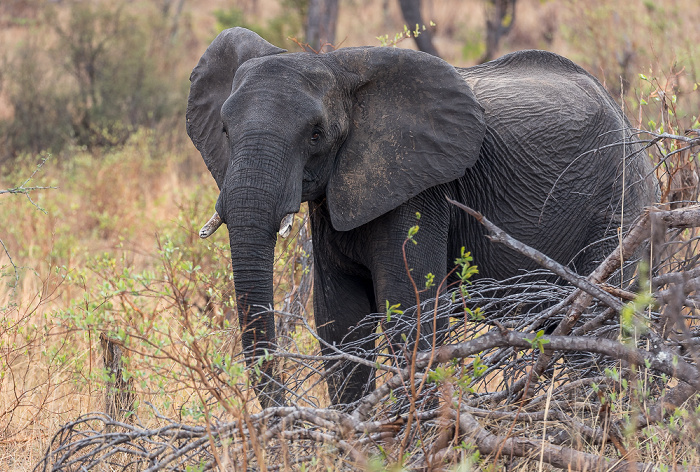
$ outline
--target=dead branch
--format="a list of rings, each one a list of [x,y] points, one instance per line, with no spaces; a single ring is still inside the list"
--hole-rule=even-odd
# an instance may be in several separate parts
[[[624,345],[619,342],[608,339],[599,339],[582,336],[540,336],[510,331],[494,330],[474,340],[458,344],[443,346],[436,349],[434,361],[441,363],[448,362],[454,359],[466,358],[497,347],[507,346],[524,349],[532,349],[537,339],[541,339],[544,350],[582,351],[602,354],[613,359],[622,360],[630,364],[641,366],[646,365],[653,369],[684,381],[700,390],[700,373],[697,368],[676,356],[672,357],[664,353],[655,355],[647,351]],[[430,353],[422,353],[416,361],[417,367],[425,367],[430,359]]]
[[[664,211],[658,210],[651,213],[655,221],[664,225],[669,228],[677,228],[682,229],[696,227],[700,227],[700,205],[687,207]]]
[[[447,198],[448,202],[456,206],[475,218],[480,223],[486,227],[490,233],[489,238],[494,241],[501,243],[518,252],[530,258],[553,273],[563,278],[573,285],[613,308],[618,310],[622,308],[622,304],[616,299],[600,288],[544,254],[525,244],[513,238],[486,218],[480,213],[458,202]]]
[[[700,386],[700,376],[693,346],[700,343],[700,329],[691,322],[700,275],[692,265],[676,267],[672,273],[654,275],[651,289],[659,305],[636,315],[646,323],[638,336],[620,341],[619,310],[624,306],[617,297],[634,298],[632,292],[602,285],[650,236],[651,227],[670,228],[663,237],[680,240],[679,229],[696,222],[692,212],[686,209],[646,212],[613,253],[585,279],[525,246],[518,249],[544,264],[544,268],[502,281],[475,279],[465,299],[455,289],[435,300],[421,300],[420,320],[396,320],[395,328],[386,327],[386,313],[369,315],[357,328],[373,332],[368,338],[329,347],[330,357],[296,344],[292,335],[273,353],[285,366],[279,381],[292,405],[248,413],[253,393],[239,382],[233,389],[224,371],[208,372],[209,364],[192,362],[193,385],[212,395],[206,426],[168,419],[156,411],[155,426],[144,426],[137,416],[133,424],[101,415],[85,416],[64,426],[56,435],[37,470],[78,470],[100,464],[119,470],[178,470],[193,467],[275,470],[297,467],[324,456],[342,471],[366,466],[368,457],[385,454],[389,461],[401,461],[390,445],[405,444],[404,468],[431,468],[437,464],[456,465],[460,456],[457,444],[470,443],[497,462],[509,457],[519,457],[570,470],[641,470],[655,465],[627,455],[625,439],[618,433],[650,425],[658,427],[672,410],[693,399]],[[313,394],[340,365],[374,366],[377,385],[355,404],[329,408]],[[446,343],[414,357],[389,345],[393,329],[415,336],[417,325],[437,320],[446,320],[438,334]],[[274,314],[288,324],[310,332],[310,337],[322,343],[301,311]],[[644,405],[634,403],[637,393],[629,386],[643,375],[647,380]],[[613,396],[633,410],[629,420],[611,410],[607,402]],[[496,227],[489,229],[495,240],[517,246],[516,241]],[[243,402],[242,411],[217,406],[230,400]],[[552,274],[568,277],[575,286],[554,284]],[[619,457],[611,457],[604,445],[613,443]],[[698,470],[669,462],[669,470]],[[422,398],[408,398],[422,384]],[[415,375],[411,375],[406,356],[414,360]],[[685,423],[689,428],[700,422],[692,415]],[[542,330],[556,326],[552,335],[544,336]],[[683,434],[675,434],[675,442],[685,442]],[[334,367],[327,368],[327,360],[335,361]]]
[[[542,457],[545,462],[555,467],[574,471],[603,470],[609,472],[626,472],[630,470],[644,471],[653,469],[654,465],[620,460],[613,460],[603,456],[585,453],[569,447],[555,446],[543,440],[536,440],[521,438],[511,438],[494,435],[481,426],[470,413],[462,411],[459,415],[459,426],[461,430],[476,446],[482,454],[491,454],[502,449],[505,454],[521,457],[535,457],[543,451]],[[676,470],[696,471],[700,469],[695,467],[685,468],[680,467]]]

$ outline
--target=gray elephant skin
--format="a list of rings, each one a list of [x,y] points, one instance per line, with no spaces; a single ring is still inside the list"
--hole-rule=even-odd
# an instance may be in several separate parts
[[[416,51],[384,47],[343,48],[327,54],[287,53],[244,28],[223,31],[208,48],[192,72],[187,111],[187,131],[220,189],[215,211],[228,228],[238,311],[246,357],[250,363],[274,346],[273,291],[273,258],[280,221],[308,201],[314,254],[314,313],[319,335],[330,344],[360,340],[374,328],[350,331],[365,315],[384,311],[386,301],[409,308],[417,301],[404,265],[402,247],[410,227],[420,225],[415,244],[406,244],[406,257],[413,278],[421,286],[430,272],[438,282],[448,274],[463,246],[471,252],[482,276],[501,279],[535,268],[534,262],[488,241],[481,225],[447,202],[446,195],[479,211],[510,234],[585,275],[616,245],[616,228],[625,227],[656,197],[651,165],[629,131],[630,125],[619,107],[595,78],[564,57],[541,51],[521,51],[472,68],[456,68],[434,56]],[[371,367],[340,368],[327,382],[333,403],[354,402],[375,385]],[[281,390],[270,376],[255,386],[263,407],[284,402]],[[262,364],[264,374],[273,375],[270,362]],[[625,173],[624,211],[622,215],[623,169]],[[424,299],[435,295],[434,287],[421,295]]]

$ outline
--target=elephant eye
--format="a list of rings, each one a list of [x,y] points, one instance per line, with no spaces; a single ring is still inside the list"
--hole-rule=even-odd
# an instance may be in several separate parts
[[[311,142],[315,144],[316,143],[320,140],[321,136],[321,134],[318,130],[314,130],[311,135],[311,139],[310,137]]]
[[[222,125],[222,132],[226,135],[227,139],[229,136],[228,131],[225,125]]]

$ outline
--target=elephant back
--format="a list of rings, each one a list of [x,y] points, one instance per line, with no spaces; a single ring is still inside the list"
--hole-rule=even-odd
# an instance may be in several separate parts
[[[593,197],[588,204],[618,207],[622,196],[622,169],[627,173],[625,193],[628,198],[630,219],[635,217],[643,207],[658,201],[659,193],[651,163],[643,151],[643,147],[634,136],[632,126],[620,107],[595,77],[568,59],[550,52],[535,50],[528,50],[511,53],[493,61],[458,71],[471,87],[479,103],[484,107],[488,133],[500,145],[509,150],[510,159],[505,166],[517,166],[516,172],[530,174],[554,183],[553,187],[570,183],[574,188],[576,179],[595,182]],[[551,187],[545,193],[553,192]]]
[[[566,58],[545,51],[521,51],[475,67],[458,70],[483,108],[487,128],[480,157],[475,167],[467,172],[459,188],[463,198],[514,237],[544,251],[562,263],[578,260],[577,269],[586,270],[608,254],[608,243],[598,244],[604,240],[614,245],[616,228],[626,229],[645,207],[658,200],[658,189],[651,164],[642,146],[634,137],[632,127],[620,108],[596,78]],[[493,277],[511,274],[496,267],[483,269]],[[484,260],[500,260],[487,255]],[[547,242],[543,242],[542,235],[547,235]]]

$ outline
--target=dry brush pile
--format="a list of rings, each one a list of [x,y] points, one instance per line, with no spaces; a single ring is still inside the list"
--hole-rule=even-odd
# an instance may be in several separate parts
[[[420,352],[412,345],[398,353],[392,349],[388,317],[400,315],[391,310],[365,320],[376,326],[374,350],[364,350],[360,344],[334,348],[335,355],[320,357],[316,343],[321,343],[303,310],[310,288],[309,242],[300,236],[293,243],[296,262],[306,269],[287,276],[285,307],[277,313],[280,339],[277,351],[269,354],[277,366],[287,394],[288,406],[259,410],[249,381],[261,372],[246,372],[238,347],[216,343],[214,337],[237,336],[236,328],[216,329],[215,313],[229,319],[228,309],[218,310],[210,297],[201,308],[190,302],[194,296],[169,277],[171,303],[165,311],[178,313],[185,327],[177,336],[151,337],[148,327],[105,325],[126,354],[156,363],[168,358],[172,366],[163,376],[188,385],[196,407],[181,407],[177,416],[165,416],[154,403],[134,407],[134,384],[122,386],[127,399],[109,414],[90,413],[62,426],[35,470],[146,470],[384,470],[403,467],[414,471],[478,467],[489,471],[504,463],[512,470],[532,470],[541,466],[575,470],[700,470],[700,412],[697,393],[700,389],[700,333],[697,310],[700,284],[700,269],[697,265],[700,205],[674,204],[674,209],[648,209],[627,232],[617,248],[590,275],[581,276],[510,237],[478,213],[455,202],[486,227],[494,244],[503,244],[536,260],[543,268],[509,280],[467,280],[474,270],[467,254],[457,263],[464,283],[457,287],[444,287],[438,299],[425,301],[400,316],[408,325],[394,327],[404,332],[447,318],[446,329],[427,339],[434,348]],[[377,369],[377,387],[355,404],[327,408],[324,379],[342,363],[371,365]],[[649,147],[674,138],[676,147],[665,154],[658,167],[662,187],[670,182],[663,163],[684,152],[696,153],[700,138],[690,136],[651,135]],[[120,290],[124,307],[130,304],[128,293]]]

